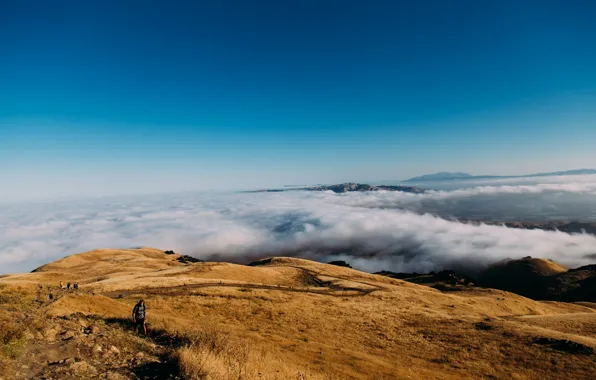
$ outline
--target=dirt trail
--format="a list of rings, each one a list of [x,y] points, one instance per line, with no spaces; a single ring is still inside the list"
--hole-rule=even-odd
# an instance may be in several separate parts
[[[319,290],[308,288],[301,288],[282,286],[235,283],[204,283],[202,284],[191,284],[167,287],[152,287],[118,291],[112,291],[101,293],[103,295],[115,299],[137,294],[166,295],[193,295],[188,293],[188,290],[194,289],[211,287],[215,288],[220,287],[228,287],[254,289],[262,289],[286,292],[308,293],[321,295],[325,295],[337,297],[352,297],[363,296],[371,293],[379,289],[365,289],[341,287],[333,288],[323,288]]]
[[[221,281],[215,282],[195,284],[190,284],[166,287],[148,287],[136,289],[111,291],[102,293],[104,296],[116,299],[138,294],[165,295],[193,295],[187,292],[192,289],[211,287],[228,287],[272,290],[284,292],[288,292],[307,293],[337,297],[357,297],[366,295],[379,290],[385,290],[382,287],[364,282],[341,277],[332,277],[336,279],[366,285],[369,289],[341,286],[328,281],[323,281],[318,278],[319,274],[315,272],[299,267],[293,267],[302,271],[304,283],[312,286],[308,287],[297,287],[277,285],[254,284],[242,283],[225,283]]]
[[[386,288],[382,287],[377,284],[373,284],[363,281],[358,281],[352,278],[348,278],[340,276],[326,276],[331,277],[340,280],[356,283],[367,286],[373,289],[369,292],[376,290],[386,290]],[[300,266],[289,266],[303,271],[304,273],[322,283],[331,286],[329,287],[342,288],[339,286],[328,283],[323,282],[316,276],[321,276],[322,274],[318,272],[299,267]],[[276,265],[270,265],[273,267]]]

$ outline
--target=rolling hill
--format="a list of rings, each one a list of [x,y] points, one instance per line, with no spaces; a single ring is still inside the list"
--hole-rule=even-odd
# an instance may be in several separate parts
[[[479,275],[478,282],[485,286],[492,287],[512,292],[535,299],[574,302],[588,301],[596,303],[596,265],[589,265],[571,269],[566,268],[549,260],[527,257],[516,260],[507,260],[493,265]]]
[[[151,248],[134,249],[103,249],[70,256],[43,266],[30,273],[0,276],[0,342],[3,355],[0,365],[0,376],[5,379],[68,378],[125,379],[131,378],[244,379],[539,379],[584,379],[590,377],[596,364],[596,303],[539,302],[503,291],[462,285],[445,291],[384,276],[365,273],[343,266],[324,264],[297,258],[271,257],[248,266],[216,262],[188,262],[178,255]],[[136,336],[131,332],[130,311],[140,298],[146,301],[150,336]],[[78,292],[59,288],[60,281],[80,284]]]

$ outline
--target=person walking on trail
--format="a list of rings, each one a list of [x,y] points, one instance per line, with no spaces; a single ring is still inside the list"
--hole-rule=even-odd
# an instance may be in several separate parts
[[[135,328],[135,334],[137,334],[140,327],[142,328],[144,335],[147,335],[146,327],[145,323],[146,317],[146,308],[144,300],[140,300],[134,307],[132,313],[132,317]]]
[[[70,290],[71,284],[69,281],[67,284],[67,290]]]

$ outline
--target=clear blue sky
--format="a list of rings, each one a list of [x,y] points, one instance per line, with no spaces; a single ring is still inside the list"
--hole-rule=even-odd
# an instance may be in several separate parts
[[[3,199],[268,186],[308,183],[399,179],[442,170],[467,171],[476,174],[507,174],[596,166],[596,1],[505,0],[493,1],[326,1],[322,0],[228,1],[54,1],[0,0],[0,177],[0,195]]]

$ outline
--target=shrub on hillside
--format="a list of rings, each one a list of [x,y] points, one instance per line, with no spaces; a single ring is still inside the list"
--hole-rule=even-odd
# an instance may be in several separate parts
[[[188,264],[189,263],[196,263],[203,262],[203,260],[191,256],[185,255],[181,255],[177,260],[182,263]]]
[[[341,260],[336,260],[338,261],[332,261],[328,263],[331,265],[339,266],[343,267],[352,268],[350,264],[345,261]]]
[[[9,314],[1,310],[0,311],[0,375],[7,370],[8,362],[16,357],[25,344],[25,339],[24,335],[25,329],[24,325],[15,321]]]

